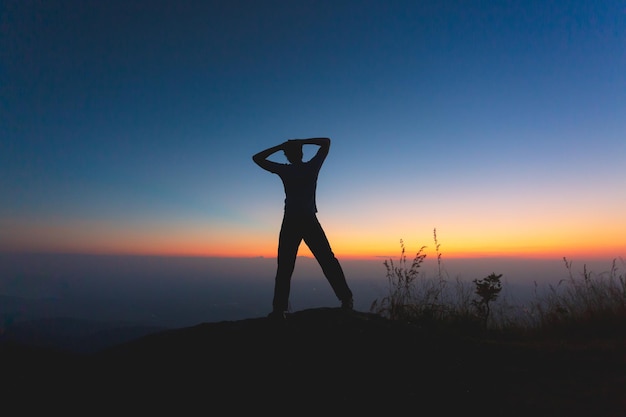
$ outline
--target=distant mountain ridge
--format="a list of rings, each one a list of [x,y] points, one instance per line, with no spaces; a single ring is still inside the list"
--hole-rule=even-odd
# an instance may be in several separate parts
[[[73,318],[60,317],[56,318],[46,318],[13,322],[5,326],[0,337],[0,342],[10,341],[19,344],[40,348],[45,348],[72,353],[88,354],[97,352],[112,346],[124,343],[142,336],[166,329],[165,327],[139,325],[130,323],[104,322]]]

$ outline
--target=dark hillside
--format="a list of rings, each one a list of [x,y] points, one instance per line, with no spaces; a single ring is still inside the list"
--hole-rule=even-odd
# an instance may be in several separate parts
[[[4,392],[29,404],[28,398],[43,400],[53,409],[126,410],[135,407],[143,413],[168,410],[186,414],[185,410],[207,414],[244,412],[299,415],[316,412],[361,414],[367,412],[443,415],[471,414],[505,416],[626,416],[626,359],[623,342],[582,346],[559,346],[543,344],[488,342],[435,333],[411,324],[390,321],[369,313],[347,313],[339,309],[321,308],[292,313],[286,322],[276,322],[263,318],[200,324],[196,326],[155,333],[92,355],[75,356],[34,351],[20,352],[3,347],[3,364],[12,363],[9,376],[13,381]]]

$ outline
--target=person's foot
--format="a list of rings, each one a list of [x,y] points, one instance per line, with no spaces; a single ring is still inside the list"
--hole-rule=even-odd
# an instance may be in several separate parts
[[[268,314],[267,318],[273,320],[278,321],[282,321],[286,320],[286,312],[282,311],[277,311],[275,310]]]
[[[343,300],[342,301],[341,308],[344,310],[348,311],[352,311],[353,309],[353,299],[351,298]]]

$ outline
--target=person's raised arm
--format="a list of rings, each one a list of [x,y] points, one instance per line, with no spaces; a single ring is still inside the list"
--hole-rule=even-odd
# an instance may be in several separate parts
[[[293,139],[291,140],[299,141],[303,144],[313,144],[317,145],[321,147],[329,147],[330,145],[330,138],[309,138],[307,139]]]
[[[281,150],[284,150],[284,146],[286,142],[281,143],[281,144],[271,147],[259,152],[252,157],[253,161],[262,168],[267,170],[271,170],[272,165],[276,163],[266,159],[271,155]]]
[[[309,144],[318,145],[319,148],[316,154],[311,160],[316,160],[320,161],[320,165],[326,157],[328,155],[331,141],[330,138],[319,137],[321,138],[294,139],[291,141],[298,141],[303,144]]]

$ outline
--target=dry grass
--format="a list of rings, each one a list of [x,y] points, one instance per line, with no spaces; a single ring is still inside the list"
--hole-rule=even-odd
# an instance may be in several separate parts
[[[530,308],[534,318],[533,326],[541,333],[585,337],[602,337],[623,334],[626,327],[626,274],[618,271],[617,260],[613,260],[610,270],[599,274],[589,271],[585,264],[579,276],[575,276],[572,270],[571,262],[563,258],[569,275],[567,279],[562,280],[555,286],[549,286],[548,291],[540,294],[535,290],[535,300]]]
[[[433,277],[428,277],[421,268],[426,256],[425,252],[426,246],[420,248],[410,263],[407,259],[404,242],[400,240],[401,254],[397,263],[391,259],[384,261],[388,286],[388,294],[372,303],[370,311],[394,320],[403,320],[473,334],[491,334],[559,338],[594,338],[626,336],[626,273],[619,271],[617,260],[613,260],[609,271],[598,274],[589,271],[585,264],[582,271],[577,277],[572,270],[572,263],[563,258],[569,277],[543,290],[536,284],[533,299],[525,305],[511,304],[506,297],[500,295],[502,275],[493,273],[487,277],[467,282],[457,278],[452,280],[444,273],[440,249],[435,228],[434,236],[437,259],[437,269]]]

